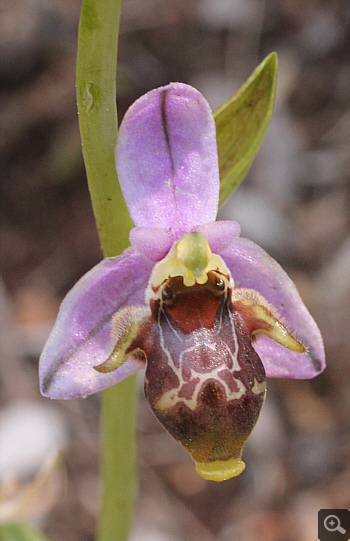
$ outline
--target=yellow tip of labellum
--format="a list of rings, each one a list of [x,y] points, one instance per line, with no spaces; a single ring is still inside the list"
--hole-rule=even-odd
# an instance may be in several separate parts
[[[242,460],[238,459],[231,459],[223,461],[219,460],[209,462],[196,462],[196,472],[202,477],[207,480],[211,480],[220,482],[231,478],[237,476],[241,474],[245,468],[245,464]]]

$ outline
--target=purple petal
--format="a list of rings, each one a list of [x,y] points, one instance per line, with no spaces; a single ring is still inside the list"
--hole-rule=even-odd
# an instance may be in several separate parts
[[[151,227],[135,227],[130,232],[130,242],[137,250],[154,263],[159,261],[165,257],[175,240],[174,235],[171,230],[165,228]]]
[[[259,292],[271,304],[275,307],[287,326],[297,337],[307,349],[306,353],[296,353],[287,349],[265,336],[259,336],[254,346],[264,365],[268,377],[312,378],[325,368],[325,357],[323,343],[319,329],[302,301],[294,284],[276,261],[269,256],[262,248],[247,239],[238,238],[234,244],[227,250],[220,253],[231,271],[236,287],[250,288]]]
[[[180,83],[173,83],[167,86],[156,89],[138,99],[128,110],[121,125],[116,146],[116,165],[120,183],[132,220],[136,226],[145,227],[153,226],[171,228],[177,237],[190,230],[193,225],[215,220],[218,205],[219,189],[219,176],[215,124],[209,105],[200,93],[190,86]]]
[[[142,366],[130,358],[117,370],[109,374],[100,374],[94,370],[93,366],[100,364],[107,358],[112,349],[110,336],[111,318],[122,306],[144,304],[144,293],[153,265],[133,248],[129,248],[121,256],[105,259],[83,276],[68,294],[62,303],[56,322],[40,358],[39,375],[42,394],[49,397],[66,399],[89,395],[117,383],[138,370]]]
[[[212,252],[218,254],[227,249],[234,243],[240,232],[240,224],[233,221],[220,221],[216,222],[211,222],[192,228],[192,231],[198,231],[204,234],[208,241]]]
[[[169,251],[174,242],[179,239],[175,236],[172,231],[166,228],[150,227],[135,227],[130,232],[130,240],[132,245],[147,258],[153,262],[157,262],[164,258]],[[231,221],[219,221],[193,226],[190,231],[198,231],[204,234],[208,241],[213,253],[218,253],[230,247],[236,239],[240,232],[240,226],[237,222]]]

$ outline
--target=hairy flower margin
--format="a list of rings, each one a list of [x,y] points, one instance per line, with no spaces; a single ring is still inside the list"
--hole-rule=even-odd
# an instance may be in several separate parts
[[[40,358],[39,372],[42,395],[57,399],[70,399],[95,393],[119,382],[146,366],[145,392],[153,412],[172,436],[188,450],[196,464],[197,473],[208,479],[223,480],[239,474],[244,468],[241,456],[243,447],[257,419],[266,394],[266,377],[312,378],[325,368],[325,359],[322,338],[318,328],[302,301],[293,283],[276,261],[254,243],[239,236],[240,225],[232,221],[216,221],[219,193],[219,176],[215,124],[209,105],[198,91],[185,84],[174,83],[152,91],[138,99],[129,109],[121,125],[115,151],[117,172],[124,197],[135,226],[130,233],[131,245],[121,256],[106,258],[80,279],[63,301],[54,327]]]

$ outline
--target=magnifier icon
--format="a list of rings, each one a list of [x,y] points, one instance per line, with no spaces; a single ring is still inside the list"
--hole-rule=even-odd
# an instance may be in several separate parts
[[[341,533],[341,534],[345,534],[346,530],[345,529],[341,527],[340,520],[336,515],[329,515],[325,518],[324,522],[324,526],[328,531],[333,532],[337,531]]]

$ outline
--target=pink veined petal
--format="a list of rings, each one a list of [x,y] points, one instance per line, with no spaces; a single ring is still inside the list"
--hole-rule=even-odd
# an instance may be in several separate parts
[[[234,243],[240,232],[241,228],[239,222],[229,221],[216,221],[193,227],[191,231],[198,231],[204,234],[208,241],[212,252],[218,254],[227,249]]]
[[[121,256],[104,259],[80,279],[63,301],[54,327],[41,355],[39,365],[39,380],[42,394],[51,398],[68,399],[88,395],[107,388],[134,373],[143,366],[131,357],[117,370],[109,374],[101,374],[94,370],[93,366],[101,364],[112,351],[110,334],[111,318],[121,307],[129,305],[144,305],[144,293],[153,265],[133,248],[129,248]]]
[[[175,240],[174,235],[170,229],[155,227],[135,227],[130,232],[130,241],[133,246],[148,259],[154,263],[159,261],[165,257]]]
[[[230,248],[220,253],[231,271],[236,287],[256,289],[271,304],[275,307],[290,331],[295,333],[297,337],[307,349],[306,353],[296,353],[278,344],[266,336],[260,335],[254,345],[264,365],[268,377],[312,378],[325,369],[325,354],[321,334],[315,322],[302,301],[294,284],[279,264],[257,245],[248,239],[238,238]]]
[[[181,83],[172,83],[167,86],[153,90],[140,98],[129,108],[120,127],[115,153],[117,171],[122,191],[135,226],[171,228],[177,237],[190,230],[193,225],[200,224],[215,220],[218,205],[219,189],[219,174],[217,152],[215,123],[209,105],[200,93],[192,87]]]
[[[165,228],[151,227],[135,227],[130,232],[130,241],[133,246],[146,257],[153,262],[157,262],[164,258],[169,251],[174,242],[178,240],[171,230]],[[237,222],[231,221],[219,221],[193,226],[190,231],[198,231],[204,234],[208,241],[213,253],[218,253],[228,248],[233,244],[240,232],[240,226]]]

